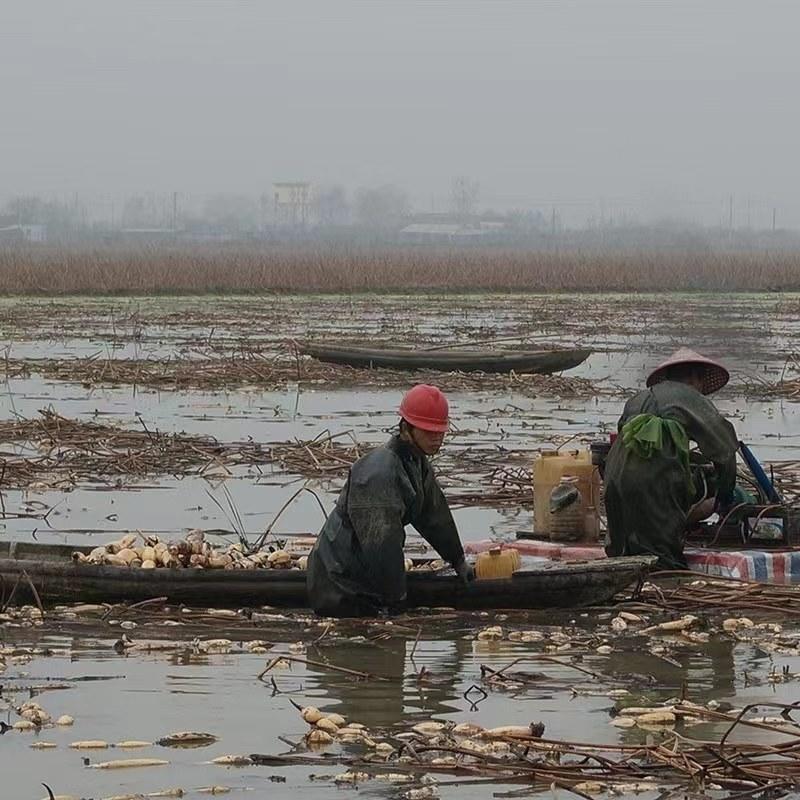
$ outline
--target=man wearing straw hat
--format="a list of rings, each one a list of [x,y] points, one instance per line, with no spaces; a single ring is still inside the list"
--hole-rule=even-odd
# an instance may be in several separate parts
[[[328,517],[309,556],[307,582],[310,605],[319,615],[341,617],[371,616],[401,608],[406,601],[406,584],[404,546],[406,524],[412,524],[443,559],[450,563],[463,583],[467,584],[475,577],[472,567],[467,564],[452,514],[427,457],[439,451],[449,426],[449,405],[445,396],[437,387],[421,384],[413,387],[404,397],[399,408],[399,430],[385,445],[372,451],[354,463],[334,509]]]
[[[647,379],[647,389],[628,400],[618,426],[619,433],[607,457],[604,479],[609,540],[606,549],[608,556],[652,554],[659,557],[658,567],[665,569],[688,569],[682,550],[687,524],[699,520],[728,505],[735,486],[738,440],[732,425],[720,415],[707,396],[721,389],[729,381],[729,373],[722,365],[687,348],[682,348],[654,370]],[[690,459],[690,442],[696,443],[704,461],[713,465],[712,484],[716,489],[711,493],[704,489],[706,482],[694,479]]]

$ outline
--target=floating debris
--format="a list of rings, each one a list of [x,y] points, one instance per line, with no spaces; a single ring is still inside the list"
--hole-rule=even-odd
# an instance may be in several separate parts
[[[253,763],[250,756],[242,755],[224,755],[214,759],[209,763],[222,766],[247,766]]]
[[[73,749],[105,749],[109,748],[109,743],[102,740],[85,740],[71,743],[69,747]]]
[[[353,785],[370,780],[370,776],[368,773],[360,772],[346,772],[334,776],[333,781],[338,784],[351,784]]]
[[[218,737],[213,734],[205,732],[185,731],[170,734],[156,741],[156,744],[163,747],[186,748],[191,748],[204,747],[212,744],[218,741]]]
[[[126,759],[103,762],[87,765],[91,769],[99,769],[106,770],[132,768],[139,768],[169,765],[170,761],[152,758],[141,758],[139,759]]]

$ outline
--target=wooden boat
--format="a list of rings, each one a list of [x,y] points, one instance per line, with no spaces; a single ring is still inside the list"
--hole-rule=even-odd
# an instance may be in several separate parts
[[[305,572],[297,570],[276,570],[129,569],[122,567],[79,564],[72,561],[71,554],[77,549],[87,552],[90,548],[17,542],[0,543],[0,604],[6,604],[13,591],[13,603],[32,602],[34,587],[43,604],[71,602],[135,602],[162,597],[174,604],[223,607],[262,606],[307,607]],[[643,579],[655,562],[653,557],[626,557],[582,563],[550,563],[515,572],[512,578],[477,580],[465,588],[453,573],[408,573],[408,605],[414,607],[446,606],[467,609],[575,607],[606,603],[617,593]]]
[[[363,368],[389,368],[403,370],[426,370],[498,373],[508,372],[546,374],[572,369],[587,359],[592,351],[583,349],[570,349],[539,351],[422,350],[402,349],[378,349],[346,346],[328,346],[303,343],[297,345],[300,352],[313,357],[321,361]]]

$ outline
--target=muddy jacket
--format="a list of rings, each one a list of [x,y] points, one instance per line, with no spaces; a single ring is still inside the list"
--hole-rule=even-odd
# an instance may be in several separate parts
[[[640,457],[634,450],[625,447],[620,435],[610,450],[605,469],[604,481],[609,540],[606,551],[609,556],[648,554],[659,555],[659,568],[684,569],[683,543],[688,511],[697,498],[687,480],[685,461],[671,437],[665,437],[662,449],[647,458]],[[642,414],[653,415],[680,423],[690,440],[696,443],[705,460],[712,463],[715,469],[714,482],[717,497],[726,500],[735,486],[738,442],[733,426],[722,417],[711,402],[695,389],[683,383],[667,381],[639,393],[628,401],[619,423],[619,431],[630,420]]]
[[[371,615],[386,607],[395,608],[403,605],[406,595],[405,557],[403,550],[405,539],[405,525],[412,524],[444,560],[456,565],[465,557],[451,512],[426,456],[415,447],[395,436],[386,444],[358,460],[351,468],[348,480],[322,530],[309,558],[308,569],[308,591],[311,605],[318,614],[329,616],[352,616]]]

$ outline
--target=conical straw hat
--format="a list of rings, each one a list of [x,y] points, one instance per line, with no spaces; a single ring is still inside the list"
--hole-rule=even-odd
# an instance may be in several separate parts
[[[696,364],[704,369],[704,375],[702,393],[706,396],[717,391],[728,383],[730,376],[728,370],[719,363],[700,354],[688,348],[681,348],[674,353],[665,361],[655,368],[648,377],[646,384],[648,388],[665,380],[668,369],[673,366],[684,364]]]

